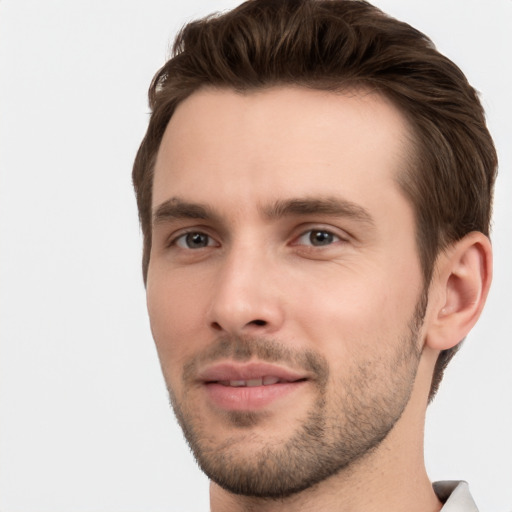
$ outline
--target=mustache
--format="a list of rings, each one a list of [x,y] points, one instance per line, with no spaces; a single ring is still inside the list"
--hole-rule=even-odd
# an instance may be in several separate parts
[[[190,358],[184,365],[183,380],[188,381],[194,377],[200,367],[227,359],[242,362],[247,362],[253,359],[264,362],[284,365],[294,370],[303,371],[313,374],[318,382],[325,385],[329,376],[329,365],[327,359],[320,354],[311,350],[294,348],[279,341],[271,338],[256,336],[247,336],[224,336],[217,339],[204,350]]]

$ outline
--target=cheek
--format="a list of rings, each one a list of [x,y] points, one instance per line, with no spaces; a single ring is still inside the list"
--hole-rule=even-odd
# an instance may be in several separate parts
[[[151,271],[148,275],[147,290],[147,304],[152,333],[161,363],[164,368],[168,366],[180,365],[189,355],[193,354],[196,348],[194,342],[199,340],[199,333],[203,326],[205,315],[204,300],[206,296],[205,291],[200,283],[192,282],[178,275],[160,275]]]
[[[328,280],[323,280],[323,287],[313,290],[303,287],[303,298],[295,304],[298,308],[294,316],[300,321],[300,329],[320,348],[337,360],[346,361],[387,350],[398,343],[408,334],[410,321],[414,314],[416,304],[421,292],[419,270],[413,265],[399,269],[388,266],[388,272],[383,272],[380,267],[365,266],[364,271],[339,272]]]

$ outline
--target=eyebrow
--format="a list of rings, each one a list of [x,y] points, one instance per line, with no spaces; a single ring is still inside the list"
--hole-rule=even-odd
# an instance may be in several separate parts
[[[337,197],[305,198],[281,200],[277,200],[268,207],[264,208],[264,215],[270,219],[274,219],[294,215],[309,215],[313,214],[328,215],[342,217],[347,217],[366,224],[373,226],[374,222],[373,218],[365,208],[351,201]]]
[[[205,220],[218,218],[211,208],[206,205],[184,201],[176,197],[170,199],[163,202],[153,210],[153,224],[163,223],[162,222],[180,219],[200,219]]]
[[[355,203],[339,197],[307,197],[278,200],[260,209],[264,216],[270,220],[276,220],[288,216],[327,215],[350,218],[368,225],[373,226],[375,221],[366,209]],[[186,201],[177,197],[173,197],[161,203],[153,212],[153,225],[164,222],[181,219],[194,219],[219,221],[220,217],[208,205]]]

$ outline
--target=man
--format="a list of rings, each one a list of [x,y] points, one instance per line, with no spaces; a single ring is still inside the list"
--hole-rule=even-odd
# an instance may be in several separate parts
[[[481,313],[492,278],[491,248],[488,237],[496,155],[476,93],[454,64],[438,53],[426,36],[361,1],[251,0],[231,12],[189,24],[177,38],[174,55],[156,75],[150,89],[151,121],[135,162],[133,174],[144,240],[143,268],[151,326],[174,411],[201,468],[211,480],[211,511],[352,510],[476,511],[465,483],[430,483],[423,462],[423,429],[426,406],[436,392],[447,364]]]

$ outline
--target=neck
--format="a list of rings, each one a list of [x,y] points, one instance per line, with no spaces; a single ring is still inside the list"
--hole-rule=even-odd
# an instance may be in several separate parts
[[[321,510],[325,512],[408,512],[413,509],[417,512],[439,512],[442,506],[433,490],[425,469],[423,453],[423,440],[425,413],[427,402],[424,381],[428,380],[431,365],[422,361],[411,398],[402,416],[390,433],[374,451],[366,455],[349,467],[308,489],[287,498],[277,500],[256,498],[232,494],[211,482],[210,495],[211,512],[279,512],[292,510],[296,512],[311,512]]]

